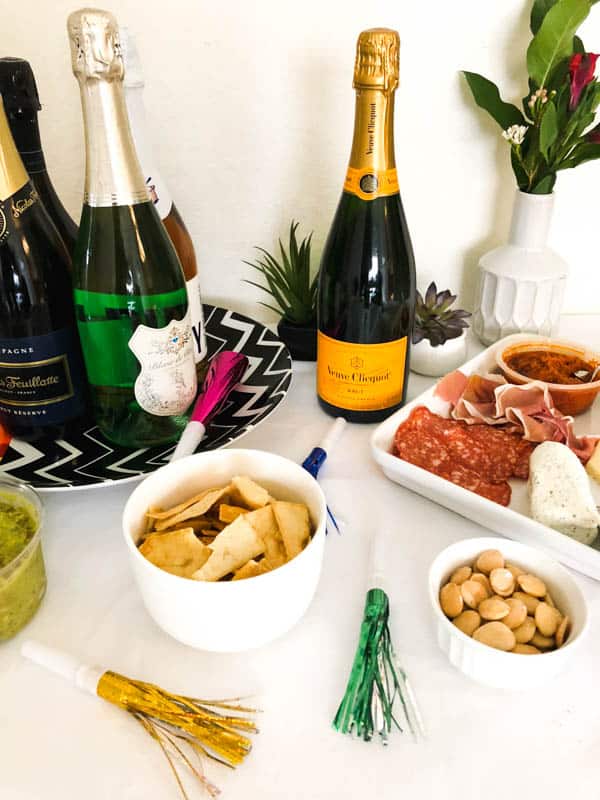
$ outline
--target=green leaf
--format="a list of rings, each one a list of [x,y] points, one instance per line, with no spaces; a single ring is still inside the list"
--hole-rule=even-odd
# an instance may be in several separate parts
[[[503,101],[495,84],[477,73],[463,71],[464,76],[470,88],[476,103],[481,108],[487,111],[504,130],[514,124],[523,125],[525,120],[520,110],[512,104]]]
[[[574,148],[568,158],[558,165],[557,169],[562,170],[572,168],[591,160],[595,160],[600,158],[600,144],[588,142],[585,142]]]
[[[556,108],[553,102],[550,100],[546,103],[540,126],[540,135],[539,144],[540,152],[548,162],[548,150],[553,145],[557,138],[558,133],[557,116]]]
[[[556,179],[555,173],[552,173],[545,176],[533,186],[530,193],[535,194],[550,194],[553,190]]]
[[[539,29],[530,43],[527,53],[527,65],[529,74],[539,88],[545,87],[549,77],[555,67],[562,61],[573,53],[573,38],[578,28],[588,15],[590,10],[590,0],[558,0],[547,12],[542,21]]]
[[[530,26],[532,34],[536,34],[540,27],[544,18],[549,10],[554,6],[557,0],[534,0],[531,12],[530,21]]]
[[[521,190],[526,191],[528,187],[528,178],[527,174],[523,168],[514,149],[511,149],[511,162],[518,186]]]

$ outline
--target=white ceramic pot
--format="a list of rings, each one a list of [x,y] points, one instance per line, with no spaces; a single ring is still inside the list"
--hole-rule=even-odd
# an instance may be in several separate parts
[[[482,537],[463,540],[450,545],[435,558],[429,570],[429,596],[435,619],[438,644],[449,660],[456,668],[479,683],[498,688],[519,689],[534,688],[553,679],[577,653],[588,626],[588,610],[582,591],[570,573],[557,562],[533,548],[517,542],[497,537]],[[472,563],[480,553],[488,549],[499,549],[506,560],[542,578],[560,611],[571,618],[572,628],[564,645],[559,649],[538,655],[524,655],[501,651],[479,642],[459,630],[442,612],[439,601],[439,590],[457,567]]]
[[[554,203],[554,194],[538,195],[517,191],[508,243],[485,254],[480,260],[477,292],[472,327],[481,341],[489,345],[510,334],[524,332],[553,336],[557,333],[568,269],[567,262],[546,246]]]
[[[146,608],[157,624],[177,640],[192,647],[218,652],[236,652],[258,647],[287,632],[305,613],[315,593],[322,565],[325,536],[326,506],[324,495],[316,480],[297,463],[261,450],[228,449],[196,454],[171,463],[148,476],[133,492],[126,505],[123,516],[123,531],[132,569]],[[306,503],[315,531],[312,539],[301,553],[286,564],[266,574],[234,582],[202,582],[176,576],[159,569],[140,553],[136,544],[144,529],[145,514],[150,505],[169,507],[206,488],[226,485],[234,475],[248,475],[267,488],[275,498]]]
[[[450,340],[441,345],[433,347],[427,338],[415,344],[411,345],[410,368],[413,372],[427,376],[438,377],[454,370],[464,363],[467,357],[467,349],[466,330],[461,336]]]

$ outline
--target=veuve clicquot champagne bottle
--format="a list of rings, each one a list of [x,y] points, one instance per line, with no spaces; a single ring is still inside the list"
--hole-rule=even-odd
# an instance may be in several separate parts
[[[393,129],[394,94],[399,78],[399,37],[397,32],[385,29],[373,29],[361,33],[358,40],[353,84],[356,91],[355,128],[350,160],[343,191],[322,256],[318,296],[318,333],[317,392],[321,406],[332,415],[341,415],[354,422],[374,422],[384,418],[405,401],[408,372],[408,359],[416,289],[414,257],[399,191],[394,152]]]
[[[123,446],[140,447],[176,441],[187,421],[185,414],[196,393],[197,384],[190,317],[185,280],[179,259],[148,193],[130,131],[123,91],[123,67],[116,19],[108,12],[85,8],[68,16],[73,69],[81,88],[86,147],[86,169],[84,202],[74,260],[75,308],[96,421],[106,438]]]
[[[25,167],[42,203],[72,256],[77,235],[77,226],[65,209],[49,177],[42,148],[38,123],[38,112],[42,109],[33,72],[29,62],[20,58],[6,57],[0,59],[0,89],[13,138]]]
[[[124,80],[125,96],[131,130],[138,157],[141,165],[149,195],[165,226],[179,257],[185,275],[194,341],[194,351],[199,377],[205,374],[207,365],[206,361],[207,351],[200,287],[196,255],[191,237],[179,212],[172,199],[167,186],[157,168],[150,137],[148,134],[143,94],[145,83],[141,63],[134,38],[129,30],[120,26],[120,36],[125,72]]]
[[[84,371],[74,317],[70,276],[70,258],[63,242],[40,200],[39,194],[30,180],[14,143],[0,98],[0,422],[13,436],[32,439],[45,432],[61,433],[65,423],[84,412]]]

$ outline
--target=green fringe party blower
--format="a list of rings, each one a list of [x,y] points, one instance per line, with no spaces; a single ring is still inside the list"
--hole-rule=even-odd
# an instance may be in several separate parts
[[[416,741],[426,735],[417,703],[406,674],[396,659],[389,629],[389,600],[385,589],[384,575],[386,540],[390,533],[379,530],[375,534],[371,549],[368,589],[357,649],[344,696],[333,721],[334,729],[345,734],[353,734],[369,742],[375,733],[379,734],[381,742],[386,745],[393,726],[402,732],[404,723]]]

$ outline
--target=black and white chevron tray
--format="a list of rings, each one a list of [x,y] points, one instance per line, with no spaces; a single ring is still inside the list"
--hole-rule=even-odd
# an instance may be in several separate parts
[[[132,450],[116,446],[105,439],[90,419],[69,430],[68,439],[43,438],[32,442],[12,441],[0,464],[0,473],[8,474],[42,491],[57,491],[99,487],[135,480],[167,463],[174,445]],[[272,332],[256,321],[223,308],[204,305],[208,351],[210,358],[222,350],[242,351],[250,362],[242,383],[231,394],[225,406],[212,423],[198,450],[217,449],[243,436],[265,419],[284,398],[291,382],[292,368],[290,354],[285,346]]]

